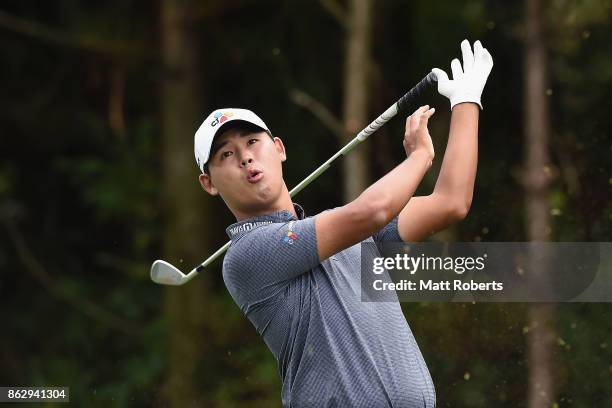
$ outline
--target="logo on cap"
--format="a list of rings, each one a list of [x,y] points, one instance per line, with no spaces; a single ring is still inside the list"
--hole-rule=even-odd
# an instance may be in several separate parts
[[[232,112],[220,112],[220,111],[215,113],[213,117],[214,117],[213,121],[211,123],[211,127],[215,127],[218,124],[223,123],[235,114]]]

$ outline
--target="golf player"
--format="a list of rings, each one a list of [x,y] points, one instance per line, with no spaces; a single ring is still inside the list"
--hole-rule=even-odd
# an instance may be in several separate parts
[[[376,248],[362,251],[360,242],[416,242],[464,218],[470,208],[477,166],[477,136],[481,94],[493,64],[491,56],[477,40],[473,47],[465,40],[461,45],[463,65],[456,58],[451,62],[452,80],[442,70],[435,68],[439,92],[450,99],[452,113],[447,147],[434,191],[428,196],[412,196],[432,163],[434,151],[427,125],[435,109],[423,105],[407,118],[403,140],[406,159],[346,205],[309,216],[290,197],[282,172],[282,163],[288,158],[284,144],[254,112],[242,109],[217,109],[208,116],[195,134],[195,157],[201,173],[199,180],[205,191],[214,196],[219,194],[238,221],[226,229],[232,243],[223,261],[223,278],[230,295],[259,333],[276,359],[282,383],[281,399],[284,407],[434,407],[436,403],[434,386],[423,357],[398,302],[360,302],[361,257],[381,256]]]

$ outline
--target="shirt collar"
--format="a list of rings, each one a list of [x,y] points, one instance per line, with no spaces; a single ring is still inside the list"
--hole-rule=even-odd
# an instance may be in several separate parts
[[[283,210],[243,220],[232,224],[226,228],[226,232],[231,240],[237,239],[239,238],[253,229],[263,225],[267,225],[273,223],[287,222],[292,220],[305,219],[305,213],[302,207],[298,203],[293,203],[294,209],[297,215],[297,219],[289,210]]]

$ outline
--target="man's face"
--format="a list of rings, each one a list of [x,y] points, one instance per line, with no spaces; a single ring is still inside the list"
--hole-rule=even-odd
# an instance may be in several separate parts
[[[252,214],[264,212],[279,199],[284,185],[282,174],[282,163],[286,158],[284,146],[279,138],[272,139],[266,132],[250,132],[240,128],[231,128],[215,138],[208,163],[209,175],[204,174],[200,175],[200,181],[205,190],[213,195],[220,194],[228,206],[242,214]]]

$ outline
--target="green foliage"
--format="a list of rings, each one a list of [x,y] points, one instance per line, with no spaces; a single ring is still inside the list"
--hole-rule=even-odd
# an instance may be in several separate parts
[[[70,385],[72,403],[77,406],[164,406],[162,390],[168,365],[170,323],[164,319],[164,290],[150,283],[147,270],[162,248],[163,209],[161,204],[162,174],[159,102],[161,76],[158,11],[156,2],[119,1],[87,3],[68,0],[57,2],[5,2],[2,11],[47,29],[34,35],[0,25],[0,122],[0,217],[10,217],[30,252],[19,253],[14,236],[0,223],[1,310],[5,323],[0,341],[0,385]],[[436,65],[448,71],[451,57],[460,57],[458,45],[463,38],[480,39],[492,52],[496,64],[482,99],[485,107],[480,124],[479,169],[470,216],[453,231],[457,240],[524,241],[524,196],[516,177],[522,162],[523,3],[473,0],[451,1],[375,2],[372,50],[378,75],[372,89],[371,117]],[[341,112],[344,41],[342,28],[318,2],[247,1],[202,3],[193,16],[202,40],[201,71],[202,116],[218,106],[243,106],[255,108],[287,146],[286,180],[293,185],[338,148],[334,135],[308,112],[292,103],[288,94],[294,87],[308,92],[338,116]],[[548,198],[553,218],[553,236],[558,241],[607,241],[612,235],[612,216],[610,152],[612,56],[607,51],[612,10],[609,1],[554,1],[547,10],[552,135],[551,146],[553,183]],[[525,304],[403,304],[404,310],[436,383],[439,407],[526,406]],[[274,358],[224,289],[218,263],[208,277],[212,295],[205,299],[208,329],[201,339],[204,357],[195,374],[202,400],[212,407],[268,407],[280,405],[280,382]],[[558,337],[555,356],[559,369],[559,407],[599,407],[612,397],[612,330],[608,304],[567,304],[557,307]],[[341,204],[339,165],[303,192],[298,201],[312,214]],[[397,119],[379,134],[378,154],[394,164],[403,158],[400,140],[404,121]],[[426,97],[439,110],[431,128],[438,156],[442,158],[448,127],[448,101],[433,93]],[[111,125],[109,108],[115,70],[126,72],[122,101],[123,130]],[[212,207],[210,234],[223,244],[223,227],[233,221],[221,205]],[[433,188],[435,176],[428,177],[418,192],[426,194]],[[383,176],[382,165],[373,176]]]

